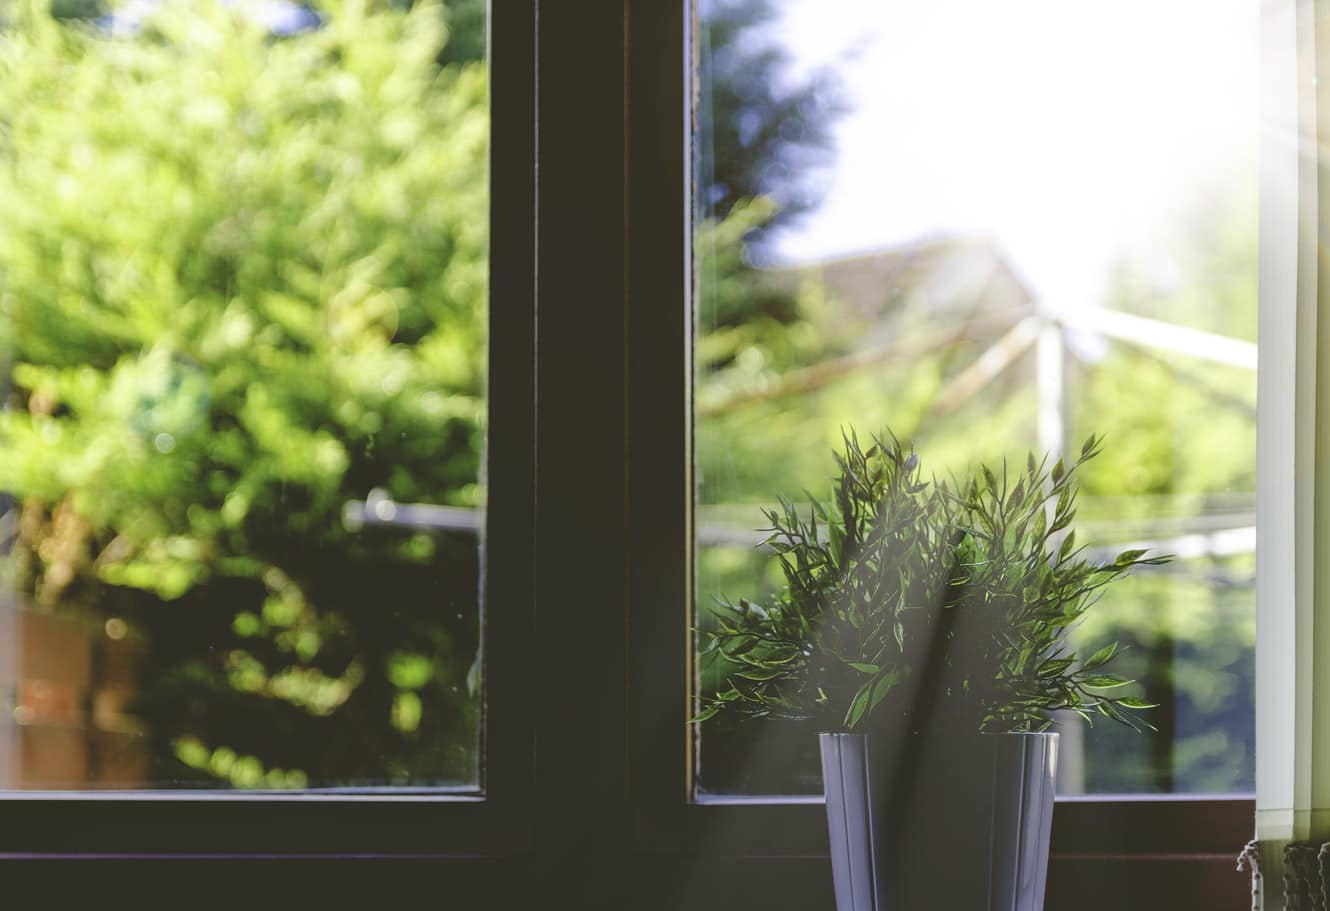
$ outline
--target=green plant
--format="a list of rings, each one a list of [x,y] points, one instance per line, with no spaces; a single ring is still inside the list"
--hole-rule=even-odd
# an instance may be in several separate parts
[[[1089,719],[1095,713],[1135,727],[1143,724],[1137,713],[1151,704],[1112,692],[1130,683],[1104,670],[1118,649],[1112,644],[1084,658],[1069,645],[1067,633],[1099,597],[1101,590],[1136,566],[1160,564],[1170,559],[1131,549],[1102,564],[1085,559],[1070,527],[1076,512],[1075,471],[1099,452],[1100,440],[1090,437],[1071,466],[1029,456],[1025,470],[1012,477],[983,466],[966,484],[922,480],[918,457],[893,438],[878,438],[865,450],[851,430],[836,458],[840,469],[831,506],[813,500],[806,514],[785,498],[779,510],[763,510],[770,524],[766,541],[780,562],[787,585],[770,605],[721,602],[703,656],[732,665],[724,687],[706,702],[696,721],[727,711],[749,716],[813,720],[822,730],[864,731],[869,725],[916,733],[926,726],[990,732],[1034,732],[1050,728],[1055,711],[1069,710]]]

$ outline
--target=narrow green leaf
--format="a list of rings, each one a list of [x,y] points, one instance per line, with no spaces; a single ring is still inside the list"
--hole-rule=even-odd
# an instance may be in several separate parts
[[[1058,551],[1058,562],[1060,563],[1065,561],[1074,548],[1075,536],[1075,531],[1071,530],[1064,539]]]
[[[1110,660],[1116,655],[1119,645],[1115,642],[1108,645],[1095,652],[1090,658],[1086,659],[1082,666],[1084,670],[1090,670],[1102,666]]]
[[[868,709],[872,686],[871,680],[861,686],[852,700],[845,716],[845,723],[847,727],[853,729],[860,721]]]
[[[874,682],[869,702],[869,710],[875,709],[891,691],[900,680],[900,673],[893,671],[884,674]]]
[[[727,657],[734,658],[738,658],[751,651],[759,644],[760,640],[755,636],[745,636],[738,639],[738,644],[727,650],[722,649]]]
[[[1132,709],[1150,709],[1157,708],[1158,704],[1148,702],[1142,699],[1135,697],[1125,697],[1116,701],[1118,704],[1124,707]]]
[[[1097,675],[1079,679],[1080,685],[1090,688],[1100,689],[1113,688],[1127,685],[1130,681],[1111,675]]]
[[[713,703],[688,720],[690,724],[701,723],[717,715],[720,711],[721,707],[719,703]]]
[[[998,486],[996,478],[992,470],[984,464],[981,468],[984,479],[990,491],[994,493],[998,492]]]
[[[783,668],[759,668],[755,667],[738,672],[737,676],[744,679],[756,682],[766,682],[787,676],[789,672]]]
[[[1056,659],[1046,661],[1041,664],[1037,672],[1037,676],[1043,678],[1058,676],[1073,664],[1070,659]]]

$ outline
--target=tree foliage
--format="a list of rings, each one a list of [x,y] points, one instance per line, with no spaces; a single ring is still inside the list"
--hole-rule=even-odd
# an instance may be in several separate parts
[[[769,220],[748,230],[748,244],[760,249],[776,230],[813,208],[820,200],[823,190],[819,178],[831,155],[831,127],[843,110],[832,71],[826,67],[805,75],[795,75],[792,53],[771,31],[780,11],[774,0],[704,0],[699,11],[705,26],[702,68],[703,84],[698,142],[703,153],[698,184],[699,204],[709,216],[722,220],[744,201],[765,197],[777,205]]]
[[[468,781],[475,771],[476,702],[464,680],[477,646],[475,541],[344,526],[343,505],[379,487],[394,499],[476,506],[484,424],[487,110],[485,73],[480,65],[437,65],[444,38],[440,9],[426,4],[405,12],[350,3],[326,7],[322,29],[275,41],[220,3],[164,6],[138,38],[121,40],[27,7],[0,41],[0,310],[13,382],[0,423],[0,488],[18,497],[23,518],[7,571],[16,584],[48,609],[95,605],[130,616],[149,648],[141,709],[178,757],[158,771],[167,778],[211,777],[252,786],[272,768],[298,770],[296,781],[398,780],[407,775]],[[402,674],[426,658],[439,674]],[[253,763],[213,762],[220,748]]]

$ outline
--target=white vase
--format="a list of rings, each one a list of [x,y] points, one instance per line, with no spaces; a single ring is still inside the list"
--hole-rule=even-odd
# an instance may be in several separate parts
[[[1042,911],[1055,789],[1057,733],[891,737],[838,733],[821,735],[821,752],[837,911]]]

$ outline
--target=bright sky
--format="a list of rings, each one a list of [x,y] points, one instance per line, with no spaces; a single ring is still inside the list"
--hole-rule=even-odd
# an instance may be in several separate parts
[[[1098,302],[1106,265],[1124,245],[1150,246],[1152,226],[1163,224],[1204,177],[1230,172],[1235,161],[1255,160],[1258,110],[1258,0],[1002,0],[787,0],[782,33],[804,65],[838,62],[853,110],[836,130],[838,161],[825,204],[779,244],[781,258],[800,261],[874,249],[937,233],[987,234],[996,238],[1028,280],[1054,308]]]

